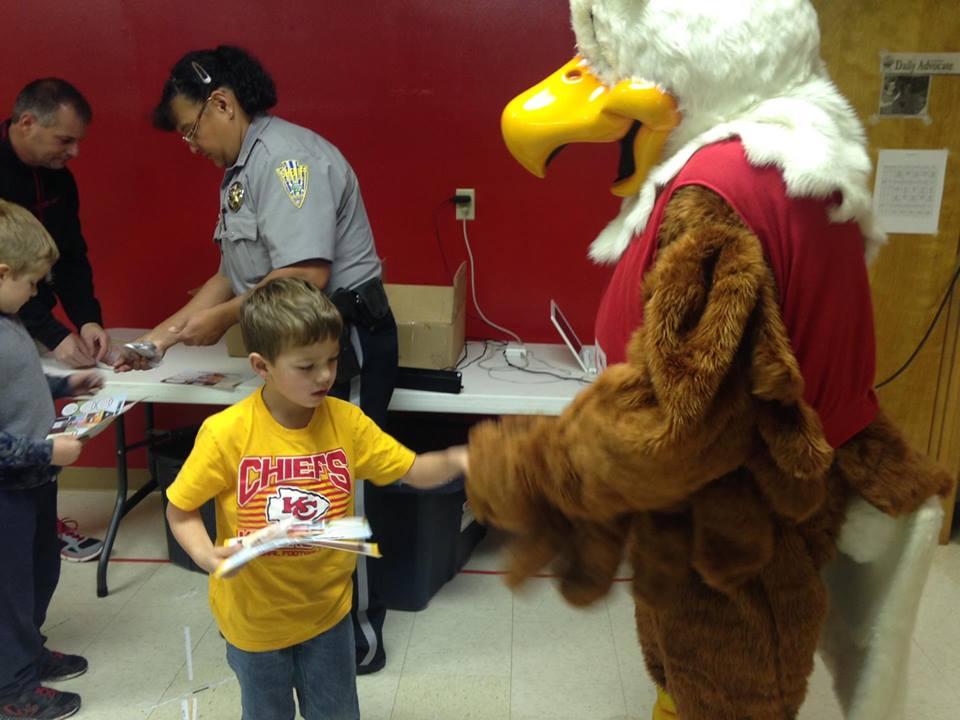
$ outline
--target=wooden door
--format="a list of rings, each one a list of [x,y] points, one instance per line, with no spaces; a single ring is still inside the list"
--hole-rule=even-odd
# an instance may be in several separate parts
[[[878,344],[878,382],[890,376],[916,349],[943,298],[960,256],[960,76],[932,76],[929,103],[929,125],[918,119],[877,119],[881,87],[880,56],[882,52],[929,53],[960,52],[960,14],[956,0],[813,0],[819,12],[824,56],[832,76],[864,121],[875,163],[878,149],[949,149],[939,234],[935,235],[892,235],[871,271]],[[946,520],[940,541],[947,542],[956,496],[956,482],[960,471],[960,288],[956,290],[926,343],[908,369],[879,392],[884,410],[898,423],[913,446],[938,460],[955,478],[953,495],[945,502]]]

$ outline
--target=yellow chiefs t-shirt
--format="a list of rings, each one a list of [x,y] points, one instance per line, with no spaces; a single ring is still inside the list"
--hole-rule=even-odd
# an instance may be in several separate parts
[[[176,506],[186,511],[195,510],[211,498],[215,498],[218,546],[231,537],[246,535],[292,515],[304,520],[353,516],[354,490],[359,479],[385,486],[407,474],[416,455],[385,433],[355,405],[328,397],[304,429],[283,428],[271,415],[258,391],[243,401],[205,420],[192,451],[166,496]],[[277,650],[305,641],[335,626],[350,611],[355,556],[347,552],[317,548],[288,548],[257,558],[241,568],[233,578],[210,578],[209,595],[211,608],[223,635],[232,645],[249,652]]]

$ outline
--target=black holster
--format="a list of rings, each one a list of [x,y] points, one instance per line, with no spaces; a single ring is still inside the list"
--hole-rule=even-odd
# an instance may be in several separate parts
[[[351,289],[341,288],[335,291],[330,297],[343,318],[343,329],[340,339],[340,354],[336,384],[347,382],[360,373],[361,367],[350,339],[350,329],[354,324],[375,333],[390,322],[392,317],[387,296],[381,279],[377,277],[367,281]]]

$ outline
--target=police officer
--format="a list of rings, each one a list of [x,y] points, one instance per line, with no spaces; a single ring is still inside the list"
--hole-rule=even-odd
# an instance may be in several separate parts
[[[214,239],[221,248],[220,268],[185,306],[142,338],[155,344],[161,353],[174,344],[203,345],[215,343],[238,319],[240,302],[251,289],[279,276],[299,276],[326,290],[343,314],[348,328],[341,342],[341,362],[334,394],[357,404],[382,427],[397,372],[397,329],[381,282],[381,267],[355,173],[337,148],[313,132],[266,113],[276,102],[275,83],[255,58],[235,46],[190,52],[174,64],[153,117],[157,128],[180,133],[189,148],[225,170],[220,192],[220,212]],[[354,616],[358,673],[376,672],[386,663],[381,632],[386,609],[379,604],[362,556],[355,575]],[[367,516],[382,497],[371,483],[360,482],[355,501],[356,514]],[[117,369],[126,370],[139,363],[122,359]]]
[[[157,128],[180,133],[189,148],[225,170],[220,189],[220,210],[214,240],[220,247],[220,268],[185,306],[140,339],[153,342],[161,354],[173,344],[206,345],[216,342],[239,318],[240,302],[251,289],[280,276],[302,277],[325,289],[344,316],[345,328],[336,385],[331,393],[359,405],[367,415],[383,427],[397,374],[397,329],[381,280],[381,268],[356,175],[339,150],[314,132],[266,113],[277,101],[273,80],[255,58],[238,47],[222,46],[188,53],[174,65],[153,116]],[[359,557],[354,578],[353,620],[357,647],[357,673],[364,674],[380,670],[386,661],[383,645],[384,607],[380,604],[363,556]],[[373,484],[361,481],[354,498],[357,515],[377,515],[384,498]],[[117,369],[125,370],[142,364],[122,358]]]

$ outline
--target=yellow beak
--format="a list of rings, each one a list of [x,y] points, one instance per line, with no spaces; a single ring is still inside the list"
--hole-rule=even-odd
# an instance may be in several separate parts
[[[610,190],[616,195],[626,197],[637,193],[650,170],[658,161],[667,137],[682,120],[675,100],[650,82],[623,80],[611,89],[592,75],[583,59],[576,57],[540,83],[513,99],[503,111],[501,122],[504,139],[512,155],[535,176],[543,177],[551,156],[564,145],[575,142],[605,143],[624,140],[637,120],[641,125],[632,142],[633,172],[615,183]]]

